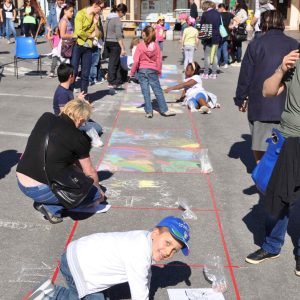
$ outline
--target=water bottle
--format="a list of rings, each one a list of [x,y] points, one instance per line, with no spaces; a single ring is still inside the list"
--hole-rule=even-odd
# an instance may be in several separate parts
[[[225,276],[221,258],[219,256],[215,256],[211,254],[207,255],[206,263],[205,263],[203,271],[205,276],[208,281],[212,283],[212,287],[214,291],[223,293],[227,291],[227,285],[226,278]]]
[[[199,153],[199,158],[200,162],[201,172],[207,174],[212,172],[213,170],[210,160],[208,156],[208,149],[201,149]]]

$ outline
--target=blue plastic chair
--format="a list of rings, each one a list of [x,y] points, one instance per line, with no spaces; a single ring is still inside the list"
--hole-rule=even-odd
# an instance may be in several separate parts
[[[18,59],[24,60],[29,59],[37,59],[38,61],[37,68],[37,72],[39,72],[42,79],[42,66],[41,57],[37,50],[37,48],[34,39],[31,37],[17,37],[16,40],[16,49],[14,59],[14,74],[17,78],[18,80]]]

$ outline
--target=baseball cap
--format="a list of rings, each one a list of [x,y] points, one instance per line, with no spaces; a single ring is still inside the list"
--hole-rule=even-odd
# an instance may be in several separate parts
[[[190,238],[189,229],[190,231],[189,225],[185,222],[179,218],[172,216],[168,216],[161,220],[156,226],[157,227],[167,227],[172,236],[176,239],[180,241],[184,244],[183,248],[181,249],[183,254],[186,256],[190,255],[189,254],[189,248],[188,244],[187,244]]]

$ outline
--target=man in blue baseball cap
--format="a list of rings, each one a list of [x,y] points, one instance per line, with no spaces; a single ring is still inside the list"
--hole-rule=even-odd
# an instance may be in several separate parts
[[[68,288],[55,285],[49,280],[36,289],[29,300],[38,299],[44,293],[50,299],[81,299],[88,295],[92,295],[103,300],[109,299],[107,291],[109,288],[117,284],[128,282],[130,288],[132,300],[148,300],[149,296],[151,273],[151,265],[173,257],[180,249],[185,256],[189,254],[188,242],[190,237],[188,224],[179,218],[172,216],[168,216],[161,220],[152,231],[146,231],[140,230],[125,232],[114,232],[98,233],[83,237],[69,244],[66,250],[61,257],[60,270],[68,285]]]

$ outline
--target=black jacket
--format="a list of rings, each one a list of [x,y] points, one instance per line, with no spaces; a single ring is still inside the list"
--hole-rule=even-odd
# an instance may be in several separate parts
[[[294,39],[287,36],[280,30],[272,29],[261,36],[261,37],[250,42],[243,59],[240,71],[236,92],[235,103],[237,106],[241,106],[245,98],[249,97],[248,110],[248,119],[251,121],[280,121],[285,101],[286,95],[285,91],[278,96],[266,98],[262,95],[263,84],[266,79],[273,75],[278,66],[281,64],[283,57],[293,50],[298,49],[298,42]]]
[[[218,44],[220,43],[222,38],[221,37],[219,28],[221,24],[221,15],[218,11],[214,9],[211,9],[204,12],[203,13],[201,17],[200,24],[212,24],[212,39],[205,43],[208,44]]]
[[[265,202],[266,208],[269,213],[275,217],[280,217],[284,211],[285,207],[293,205],[300,195],[300,141],[298,137],[291,137],[286,139],[283,145],[277,162],[275,166],[268,185],[266,193]]]
[[[198,11],[197,6],[194,2],[192,5],[191,3],[190,12],[190,16],[196,19],[198,18]]]

